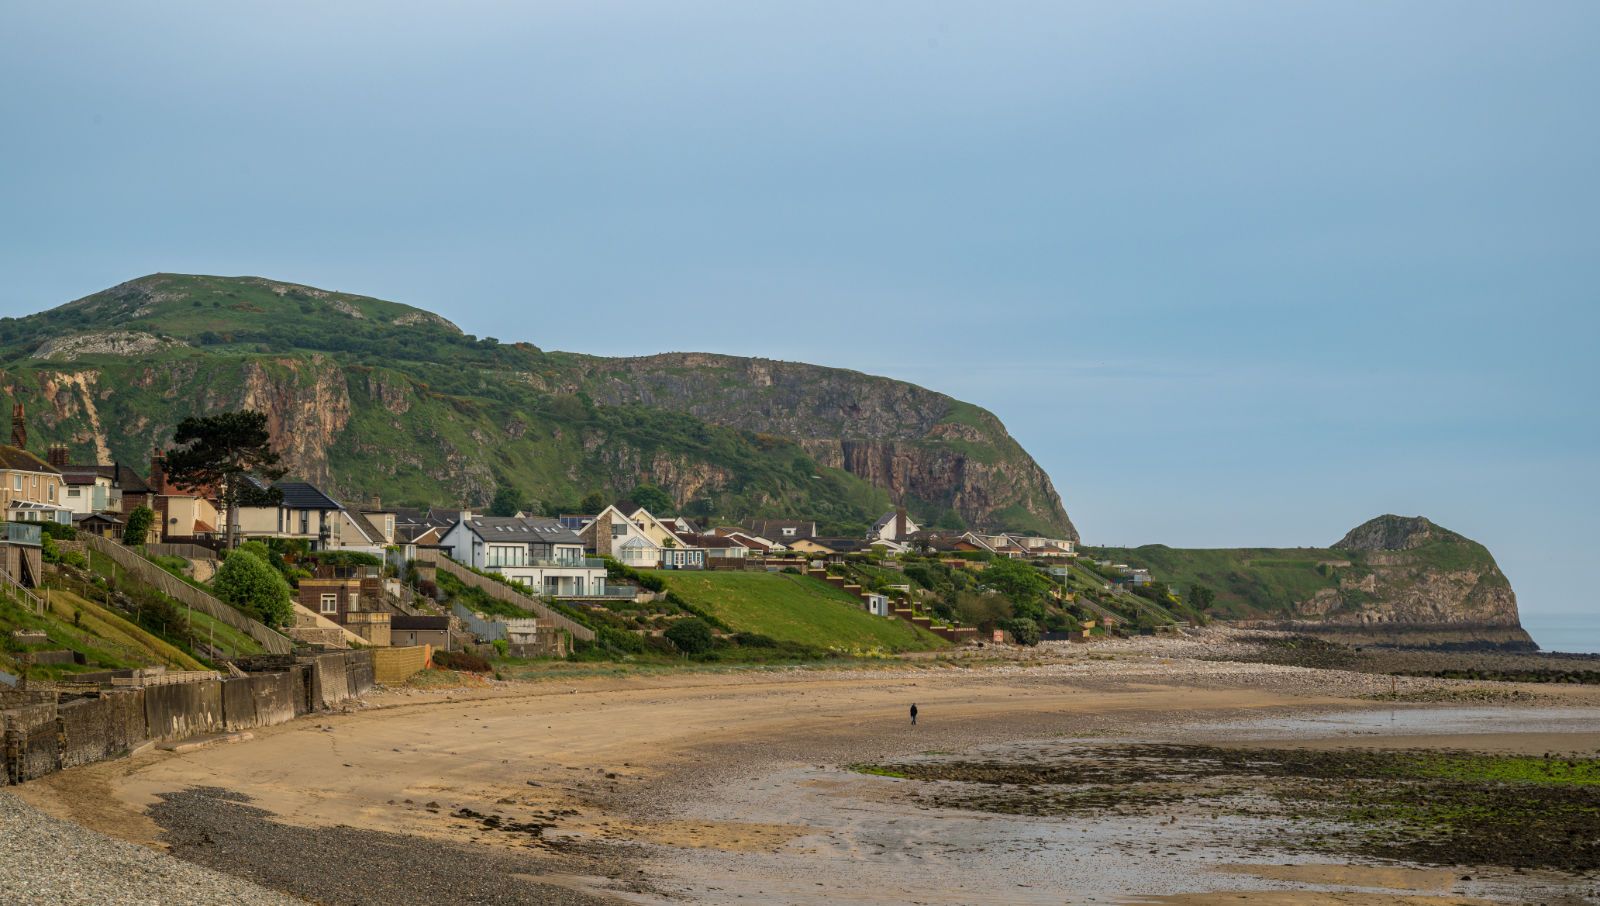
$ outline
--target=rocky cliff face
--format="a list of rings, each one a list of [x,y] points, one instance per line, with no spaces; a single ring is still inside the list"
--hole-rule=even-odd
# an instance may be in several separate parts
[[[1371,520],[1348,533],[1334,548],[1351,554],[1353,566],[1336,570],[1343,605],[1328,616],[1331,621],[1369,625],[1377,623],[1422,625],[1465,623],[1520,628],[1515,594],[1487,548],[1424,518],[1387,515]]]
[[[391,501],[485,504],[499,486],[512,486],[531,505],[570,505],[592,490],[622,494],[641,482],[661,485],[689,514],[732,518],[808,514],[839,530],[855,530],[898,502],[923,520],[1077,536],[1050,480],[991,413],[935,392],[890,379],[810,365],[715,355],[677,354],[628,359],[595,358],[470,337],[439,316],[392,302],[270,280],[162,274],[141,278],[28,318],[0,320],[0,387],[27,406],[36,445],[65,441],[76,459],[144,463],[186,415],[243,407],[266,411],[274,441],[295,475],[350,497],[378,494]]]
[[[576,385],[607,405],[642,405],[684,412],[709,422],[751,432],[776,434],[793,439],[822,466],[842,470],[886,491],[894,501],[908,503],[928,514],[948,507],[968,525],[1049,531],[1077,540],[1078,536],[1050,479],[990,412],[915,385],[845,370],[796,363],[705,354],[670,354],[632,359],[584,361]]]

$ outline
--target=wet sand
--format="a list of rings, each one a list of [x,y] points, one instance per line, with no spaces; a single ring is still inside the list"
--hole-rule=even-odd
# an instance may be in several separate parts
[[[161,753],[69,771],[21,788],[30,802],[95,829],[255,878],[315,902],[453,902],[428,873],[430,855],[446,847],[468,871],[501,873],[509,879],[480,902],[550,902],[553,890],[569,891],[575,902],[1063,902],[1402,903],[1521,902],[1507,895],[1544,879],[1447,884],[1438,870],[1334,865],[1236,845],[1261,831],[1249,818],[1132,817],[1110,821],[1070,821],[923,809],[905,804],[894,778],[862,776],[846,765],[939,752],[987,752],[996,746],[1217,736],[1236,742],[1272,737],[1272,722],[1335,713],[1380,715],[1348,733],[1289,730],[1303,745],[1371,745],[1375,735],[1423,746],[1494,745],[1532,752],[1600,749],[1600,725],[1497,731],[1385,734],[1381,715],[1450,710],[1379,704],[1361,697],[1392,688],[1389,678],[1201,661],[1132,650],[1112,660],[1075,655],[1055,664],[1000,664],[971,669],[934,663],[891,670],[758,672],[564,680],[453,692],[398,692],[374,696],[373,707],[260,731],[250,743],[176,755]],[[341,834],[337,861],[312,851],[281,877],[214,841],[235,825],[257,827],[274,845],[316,847],[318,828]],[[365,848],[394,857],[383,863],[400,880],[366,901],[349,876]],[[1600,690],[1533,690],[1543,706],[1600,706]],[[1405,680],[1409,689],[1460,688],[1450,681]],[[914,700],[924,719],[913,729],[903,712]],[[195,795],[196,788],[223,790],[238,800]],[[337,880],[341,898],[322,898]]]

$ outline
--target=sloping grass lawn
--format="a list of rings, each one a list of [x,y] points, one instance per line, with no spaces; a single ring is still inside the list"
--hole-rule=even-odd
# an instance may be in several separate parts
[[[863,651],[876,648],[892,651],[927,650],[947,646],[945,641],[902,620],[874,616],[866,612],[856,598],[820,580],[791,574],[751,572],[651,571],[666,582],[667,588],[739,631],[762,634],[775,639],[850,651]]]
[[[164,665],[175,670],[204,670],[205,666],[179,648],[145,630],[117,612],[63,589],[51,589],[47,595],[53,615],[69,625],[73,620],[75,610],[78,614],[78,625],[88,633],[101,639],[109,647],[125,652],[130,660],[143,660],[148,663]]]
[[[36,614],[7,595],[0,595],[0,631],[7,634],[16,629],[43,631],[50,640],[41,649],[68,648],[86,655],[87,665],[35,665],[29,673],[36,677],[59,677],[86,671],[163,665],[176,670],[205,669],[203,664],[175,646],[138,626],[119,613],[60,589],[49,589],[49,610],[43,614]],[[0,668],[15,672],[17,665],[15,652],[0,652]]]

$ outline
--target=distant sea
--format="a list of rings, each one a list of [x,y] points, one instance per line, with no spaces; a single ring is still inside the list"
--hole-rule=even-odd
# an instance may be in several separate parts
[[[1546,614],[1522,613],[1521,620],[1522,627],[1529,632],[1542,651],[1573,653],[1600,653],[1600,613],[1590,614],[1568,613]]]

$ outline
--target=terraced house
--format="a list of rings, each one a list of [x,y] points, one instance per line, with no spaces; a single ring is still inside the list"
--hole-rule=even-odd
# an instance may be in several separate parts
[[[482,571],[495,573],[530,586],[539,594],[554,597],[603,596],[606,588],[606,569],[603,560],[585,556],[584,545],[580,537],[555,519],[529,516],[507,517],[478,516],[466,511],[443,536],[441,543],[452,559]]]

